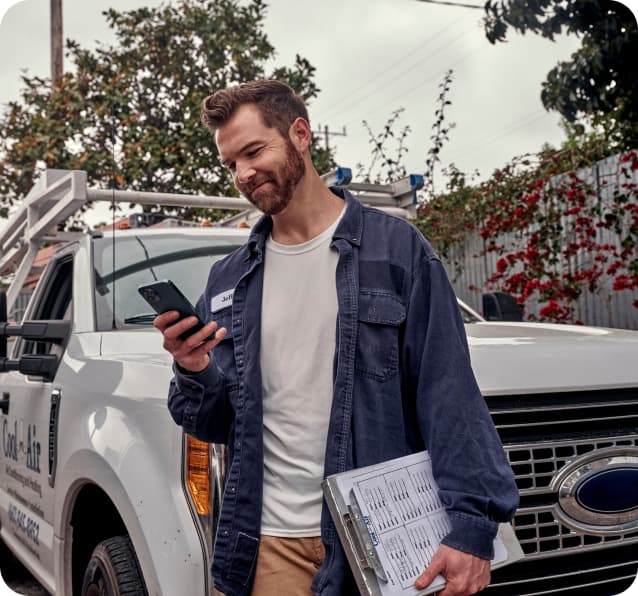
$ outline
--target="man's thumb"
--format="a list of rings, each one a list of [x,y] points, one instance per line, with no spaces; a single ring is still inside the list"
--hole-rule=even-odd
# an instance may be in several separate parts
[[[426,569],[415,581],[415,587],[418,589],[423,589],[430,585],[438,575],[442,573],[444,569],[444,559],[439,556],[437,552]]]

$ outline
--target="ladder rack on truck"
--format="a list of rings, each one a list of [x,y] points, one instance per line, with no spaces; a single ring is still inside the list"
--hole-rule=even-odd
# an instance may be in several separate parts
[[[115,203],[211,208],[220,209],[243,210],[240,214],[232,216],[219,224],[223,226],[237,225],[241,222],[252,223],[261,214],[244,198],[88,188],[86,171],[52,170],[44,172],[0,233],[0,276],[10,268],[16,267],[14,277],[7,293],[7,308],[11,310],[35,260],[38,251],[44,242],[57,242],[71,240],[77,235],[57,231],[58,226],[88,203],[96,201]],[[423,185],[423,176],[410,175],[394,183],[385,185],[377,184],[353,183],[351,169],[340,167],[334,172],[322,176],[325,184],[347,186],[362,203],[386,210],[403,217],[414,217],[417,202],[416,193]]]

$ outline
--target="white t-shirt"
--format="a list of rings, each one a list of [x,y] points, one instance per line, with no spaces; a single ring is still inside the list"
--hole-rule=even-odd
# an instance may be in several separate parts
[[[263,389],[264,484],[263,488],[262,533],[270,536],[293,537],[319,536],[325,451],[330,413],[333,396],[333,363],[335,351],[337,314],[336,271],[338,252],[330,247],[332,237],[345,209],[336,222],[315,238],[298,245],[281,245],[268,238],[265,249],[260,361]]]

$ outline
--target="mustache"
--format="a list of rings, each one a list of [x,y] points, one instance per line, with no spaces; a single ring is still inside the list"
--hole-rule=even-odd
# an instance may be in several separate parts
[[[268,182],[275,183],[270,177],[265,177],[248,183],[243,185],[244,191],[249,194],[251,193],[258,187],[262,184]]]

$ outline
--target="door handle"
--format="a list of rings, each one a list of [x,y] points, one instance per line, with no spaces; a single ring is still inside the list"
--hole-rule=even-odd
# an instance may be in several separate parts
[[[2,397],[0,400],[0,410],[3,414],[8,415],[10,399],[10,394],[6,392],[2,392]]]

